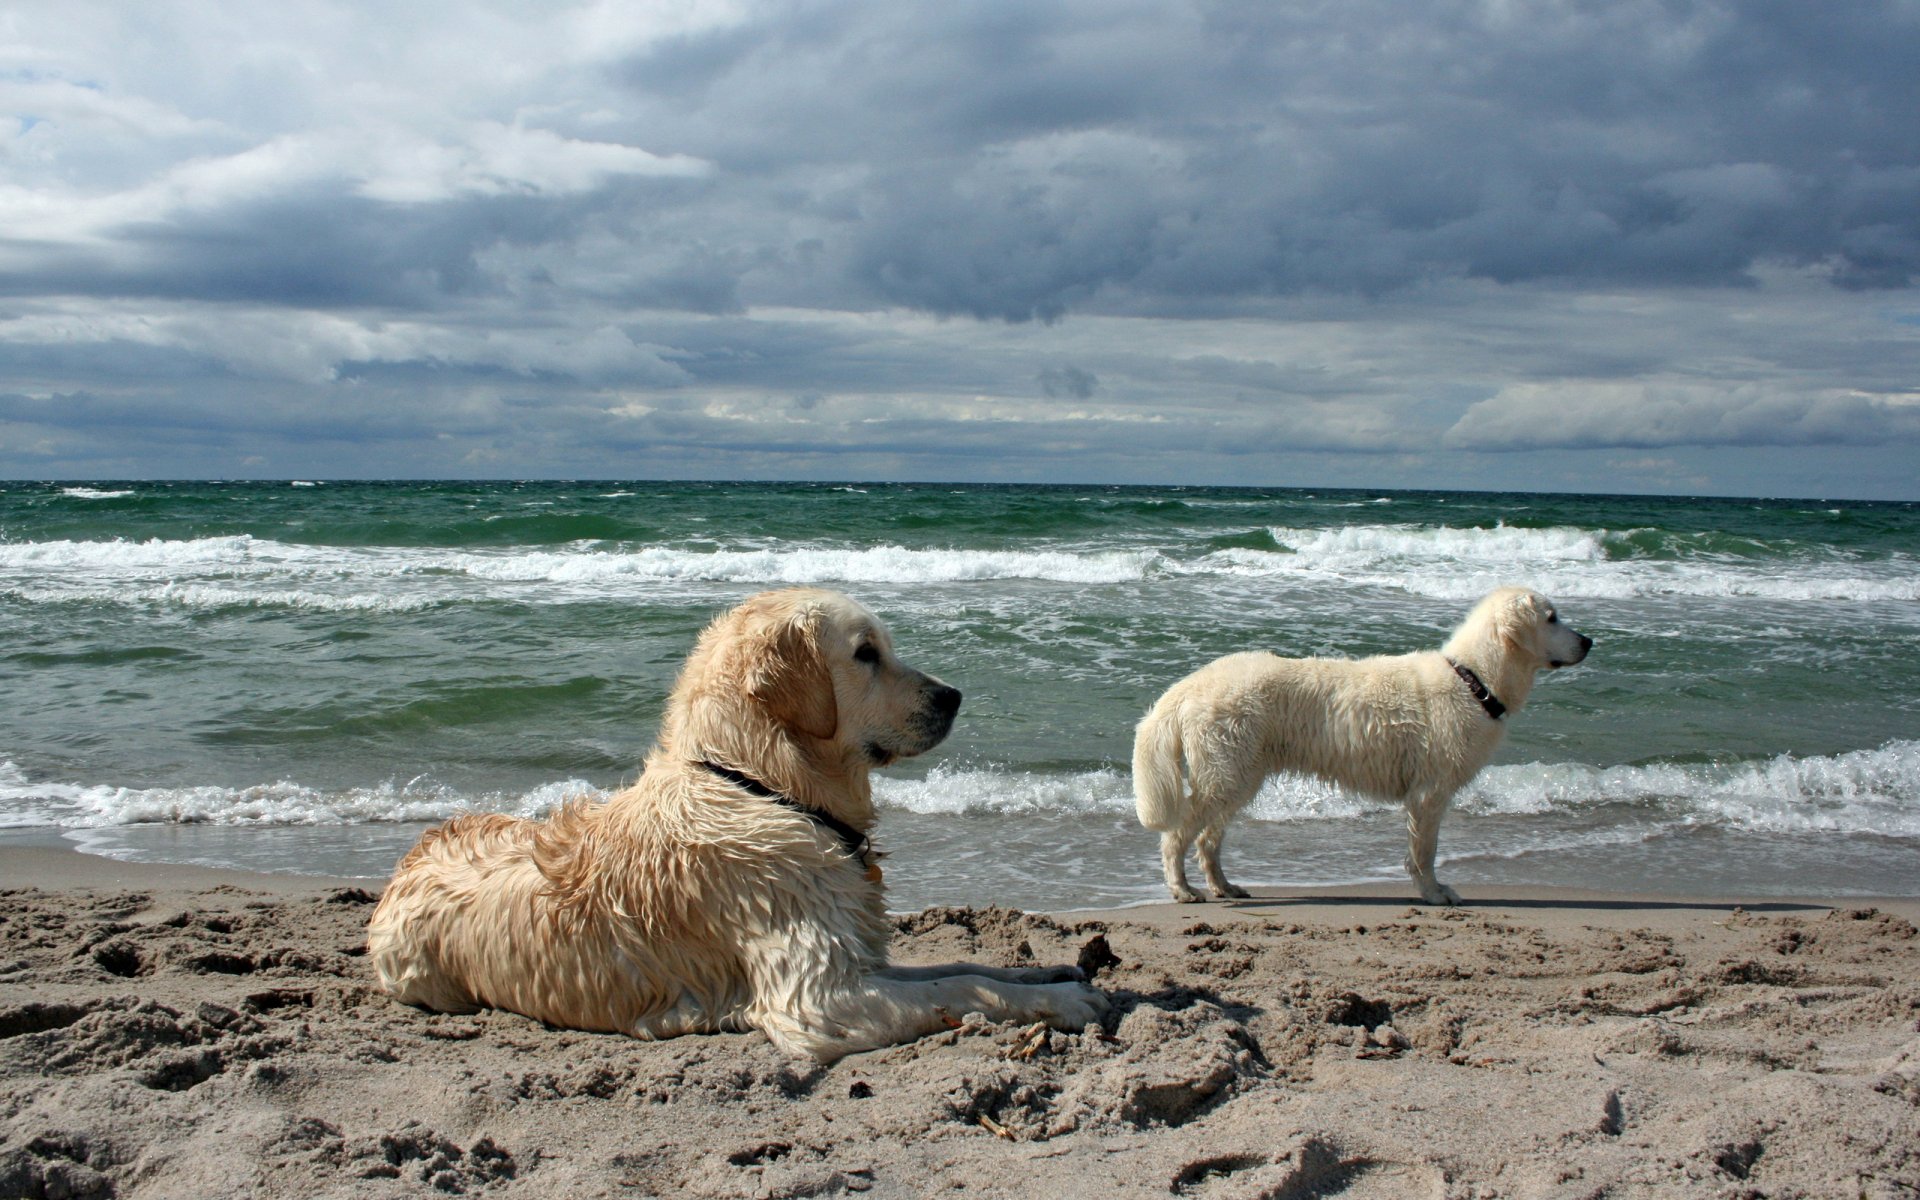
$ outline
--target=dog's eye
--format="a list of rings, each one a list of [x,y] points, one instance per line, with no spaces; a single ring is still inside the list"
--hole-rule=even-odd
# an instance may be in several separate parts
[[[1546,619],[1547,623],[1557,623],[1558,618],[1556,613],[1549,613]]]
[[[881,656],[876,646],[871,643],[861,645],[855,650],[852,656],[856,661],[872,665],[879,663]]]

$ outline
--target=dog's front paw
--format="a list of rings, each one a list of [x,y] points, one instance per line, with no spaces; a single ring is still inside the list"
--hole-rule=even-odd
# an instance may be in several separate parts
[[[1035,1016],[1058,1029],[1076,1031],[1103,1018],[1111,1005],[1105,993],[1081,983],[1065,983],[1051,986],[1049,995]]]
[[[1205,898],[1189,887],[1170,888],[1174,902],[1184,904],[1205,902]]]
[[[1229,883],[1212,889],[1216,897],[1223,899],[1233,898],[1238,899],[1250,898],[1250,893],[1247,889]]]
[[[1421,886],[1422,897],[1425,903],[1444,906],[1460,906],[1463,902],[1461,896],[1450,886],[1435,881]]]

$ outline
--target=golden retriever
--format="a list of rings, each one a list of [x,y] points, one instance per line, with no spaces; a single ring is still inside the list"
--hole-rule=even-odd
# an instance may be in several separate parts
[[[875,821],[868,775],[873,768],[929,750],[948,734],[961,693],[899,661],[884,624],[849,598],[824,590],[794,589],[757,595],[709,625],[683,668],[641,779],[602,803],[573,802],[545,821],[464,814],[427,833],[402,860],[370,921],[367,953],[382,986],[404,1002],[450,1013],[502,1007],[559,1026],[660,1038],[686,1033],[759,1029],[785,1051],[826,1061],[953,1026],[964,1012],[1077,1029],[1103,1014],[1107,1001],[1071,968],[887,967],[889,924],[868,832]]]
[[[1409,835],[1406,866],[1425,902],[1458,905],[1459,895],[1434,876],[1438,827],[1450,800],[1488,761],[1506,731],[1506,716],[1524,705],[1538,671],[1580,663],[1594,643],[1564,624],[1547,598],[1523,588],[1502,588],[1482,599],[1439,651],[1358,659],[1290,659],[1257,652],[1223,656],[1170,687],[1137,726],[1132,771],[1137,814],[1145,828],[1160,831],[1165,882],[1177,902],[1200,901],[1184,874],[1185,851],[1194,842],[1207,883],[1216,897],[1246,897],[1222,872],[1219,853],[1226,825],[1274,771],[1302,772],[1406,807]]]

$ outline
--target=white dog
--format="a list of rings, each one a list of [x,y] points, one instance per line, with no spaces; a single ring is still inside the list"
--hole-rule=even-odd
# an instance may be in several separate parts
[[[868,832],[874,821],[869,771],[936,746],[949,732],[961,693],[897,660],[885,627],[868,611],[836,592],[796,589],[757,596],[709,626],[682,671],[642,778],[604,803],[575,802],[542,823],[497,815],[462,815],[427,833],[402,860],[370,922],[367,953],[383,987],[405,1002],[452,1013],[498,1006],[559,1026],[657,1037],[759,1028],[784,1050],[828,1060],[952,1027],[965,1012],[1077,1030],[1102,1014],[1107,1002],[1071,968],[887,967],[890,928]]]
[[[1439,651],[1358,659],[1288,659],[1261,652],[1222,657],[1171,686],[1136,728],[1133,773],[1138,818],[1146,828],[1159,831],[1166,886],[1180,903],[1201,900],[1184,875],[1185,850],[1195,842],[1208,886],[1216,897],[1246,897],[1221,871],[1220,852],[1225,826],[1276,770],[1305,773],[1405,806],[1410,836],[1406,867],[1427,903],[1457,905],[1460,896],[1434,876],[1438,826],[1452,796],[1484,767],[1504,734],[1508,715],[1523,706],[1538,671],[1580,663],[1593,640],[1565,626],[1546,597],[1521,588],[1502,588],[1482,599]]]

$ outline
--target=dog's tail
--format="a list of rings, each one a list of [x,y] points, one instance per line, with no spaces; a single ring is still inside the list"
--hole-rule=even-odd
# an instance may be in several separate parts
[[[1184,752],[1177,704],[1157,703],[1136,728],[1133,755],[1133,779],[1137,816],[1143,826],[1150,830],[1165,831],[1177,825],[1188,806],[1185,802]]]

